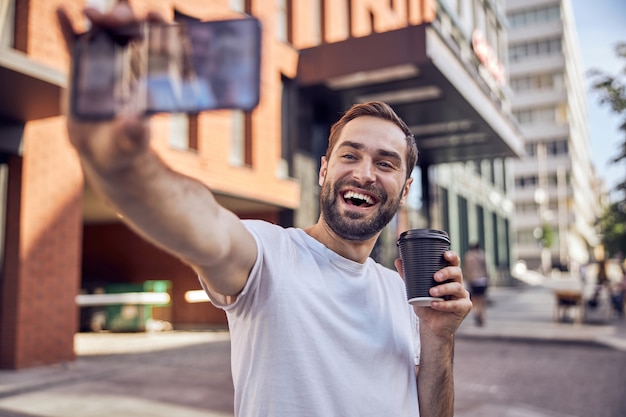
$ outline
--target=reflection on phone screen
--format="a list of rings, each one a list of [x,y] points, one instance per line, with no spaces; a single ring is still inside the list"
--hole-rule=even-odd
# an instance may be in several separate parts
[[[148,37],[147,112],[191,112],[211,108],[237,108],[252,109],[258,101],[258,58],[259,54],[258,27],[247,20],[194,23],[170,26],[150,26]]]
[[[116,110],[115,95],[114,91],[117,78],[115,59],[116,55],[115,46],[105,34],[99,34],[78,45],[81,50],[80,58],[77,64],[75,93],[75,109],[81,114],[104,116],[113,115]]]
[[[77,43],[74,59],[75,63],[73,109],[75,116],[86,118],[109,118],[121,112],[149,113],[170,112],[197,112],[205,110],[226,108],[249,110],[255,107],[259,99],[260,67],[260,25],[257,19],[249,18],[214,22],[195,22],[180,24],[150,24],[143,27],[141,39],[129,42],[124,48],[117,44],[105,33],[82,36]]]

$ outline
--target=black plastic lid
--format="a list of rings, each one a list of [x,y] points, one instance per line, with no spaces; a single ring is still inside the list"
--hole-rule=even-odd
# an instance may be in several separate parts
[[[430,238],[441,239],[445,240],[450,243],[449,234],[445,231],[434,229],[413,229],[405,231],[401,234],[398,240],[399,245],[400,240],[411,239],[417,239]]]

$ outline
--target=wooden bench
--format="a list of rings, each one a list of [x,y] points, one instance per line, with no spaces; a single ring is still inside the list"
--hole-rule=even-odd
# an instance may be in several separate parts
[[[575,310],[574,323],[582,323],[584,316],[584,301],[582,291],[569,289],[554,290],[555,300],[555,321],[565,321],[570,310]]]

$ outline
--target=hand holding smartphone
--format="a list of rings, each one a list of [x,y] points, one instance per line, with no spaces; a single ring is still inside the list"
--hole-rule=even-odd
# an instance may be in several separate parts
[[[169,24],[159,23],[143,23],[140,27],[140,34],[127,42],[120,42],[106,31],[88,32],[79,36],[74,46],[71,109],[75,118],[83,120],[103,120],[110,119],[121,113],[150,114],[165,112],[177,112],[196,113],[201,111],[217,109],[240,109],[249,111],[258,104],[260,93],[260,66],[261,24],[256,18],[237,19],[208,22],[189,22]]]

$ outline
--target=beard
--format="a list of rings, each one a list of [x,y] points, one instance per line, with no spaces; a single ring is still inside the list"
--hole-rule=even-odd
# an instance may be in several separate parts
[[[400,205],[400,195],[390,201],[384,189],[373,186],[364,187],[354,182],[347,181],[343,182],[339,182],[332,185],[327,181],[323,184],[320,196],[320,204],[322,213],[326,222],[333,232],[343,239],[355,241],[364,241],[370,239],[381,231],[392,219],[396,213]],[[342,198],[336,191],[347,184],[362,189],[375,196],[380,205],[380,209],[368,218],[365,214],[352,211],[341,213],[339,209],[338,198]]]

